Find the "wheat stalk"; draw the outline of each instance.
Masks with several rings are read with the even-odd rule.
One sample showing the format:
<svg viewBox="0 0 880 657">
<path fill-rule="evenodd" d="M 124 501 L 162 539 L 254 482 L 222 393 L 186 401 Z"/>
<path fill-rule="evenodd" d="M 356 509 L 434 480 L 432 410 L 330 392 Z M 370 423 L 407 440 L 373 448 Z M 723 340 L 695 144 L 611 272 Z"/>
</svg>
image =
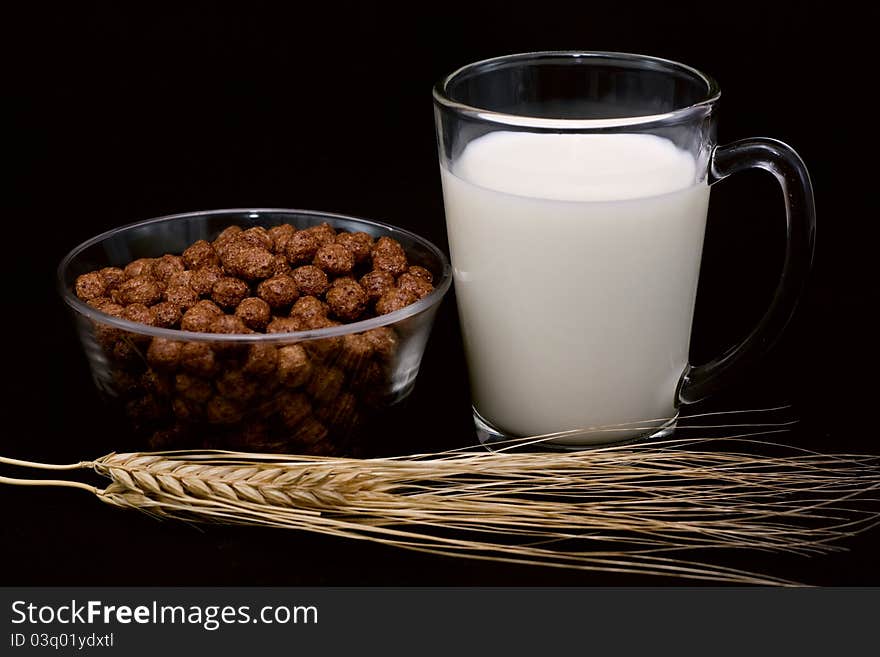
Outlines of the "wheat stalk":
<svg viewBox="0 0 880 657">
<path fill-rule="evenodd" d="M 50 466 L 0 457 L 0 462 L 61 470 L 91 468 L 112 481 L 103 489 L 78 482 L 17 480 L 0 477 L 0 483 L 63 485 L 86 489 L 108 504 L 168 518 L 296 529 L 447 555 L 557 567 L 668 576 L 733 583 L 787 585 L 787 580 L 684 559 L 681 553 L 696 549 L 749 549 L 810 555 L 840 550 L 839 540 L 879 524 L 877 491 L 880 487 L 880 456 L 844 454 L 828 455 L 789 447 L 783 455 L 769 456 L 747 452 L 755 441 L 752 435 L 711 440 L 711 447 L 736 445 L 736 451 L 705 449 L 705 438 L 602 447 L 578 452 L 455 451 L 384 459 L 352 459 L 212 451 L 115 454 L 66 466 Z"/>
</svg>

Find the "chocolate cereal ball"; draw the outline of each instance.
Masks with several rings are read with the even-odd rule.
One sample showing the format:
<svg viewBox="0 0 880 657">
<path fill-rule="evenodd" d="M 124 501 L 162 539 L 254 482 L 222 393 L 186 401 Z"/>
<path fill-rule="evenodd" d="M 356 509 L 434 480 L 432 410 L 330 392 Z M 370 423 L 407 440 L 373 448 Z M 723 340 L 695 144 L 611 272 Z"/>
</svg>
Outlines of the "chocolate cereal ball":
<svg viewBox="0 0 880 657">
<path fill-rule="evenodd" d="M 124 332 L 116 342 L 112 344 L 112 349 L 111 358 L 124 366 L 134 365 L 142 361 L 143 358 L 138 347 L 131 338 L 132 334 Z"/>
<path fill-rule="evenodd" d="M 370 330 L 363 333 L 363 335 L 373 347 L 374 353 L 384 360 L 390 360 L 396 351 L 398 340 L 394 331 L 386 326 L 381 326 Z"/>
<path fill-rule="evenodd" d="M 212 301 L 208 299 L 201 300 L 192 307 L 194 308 L 203 310 L 216 316 L 224 314 L 222 309 L 218 305 Z"/>
<path fill-rule="evenodd" d="M 291 276 L 283 275 L 276 275 L 261 282 L 257 287 L 257 296 L 268 304 L 271 308 L 276 309 L 288 306 L 294 303 L 297 299 L 299 295 L 299 290 L 295 281 Z"/>
<path fill-rule="evenodd" d="M 218 317 L 222 315 L 222 311 L 214 304 L 209 302 L 210 306 L 204 304 L 200 302 L 185 312 L 181 320 L 181 330 L 195 332 L 208 332 L 213 321 Z"/>
<path fill-rule="evenodd" d="M 374 351 L 374 347 L 371 341 L 363 334 L 346 334 L 341 337 L 341 343 L 337 361 L 339 365 L 348 371 L 357 371 L 372 358 Z"/>
<path fill-rule="evenodd" d="M 192 272 L 188 285 L 200 295 L 210 295 L 214 285 L 224 277 L 224 273 L 222 269 L 219 265 L 207 265 Z"/>
<path fill-rule="evenodd" d="M 213 319 L 209 327 L 208 331 L 212 333 L 221 334 L 246 334 L 251 332 L 240 318 L 234 315 L 222 315 Z"/>
<path fill-rule="evenodd" d="M 183 311 L 187 310 L 195 305 L 199 300 L 199 296 L 197 292 L 190 287 L 181 285 L 169 286 L 165 291 L 163 295 L 164 300 L 173 304 Z"/>
<path fill-rule="evenodd" d="M 133 278 L 141 276 L 153 276 L 153 259 L 147 258 L 141 258 L 133 261 L 124 267 L 124 272 L 128 278 Z"/>
<path fill-rule="evenodd" d="M 75 284 L 75 293 L 81 300 L 86 301 L 98 298 L 103 296 L 107 288 L 106 282 L 99 272 L 91 272 L 77 277 Z"/>
<path fill-rule="evenodd" d="M 155 321 L 153 311 L 145 305 L 141 304 L 129 304 L 123 312 L 122 318 L 132 322 L 149 326 L 154 325 Z M 125 342 L 141 345 L 149 341 L 149 337 L 140 333 L 126 332 L 122 337 Z"/>
<path fill-rule="evenodd" d="M 371 255 L 373 244 L 373 238 L 369 234 L 362 232 L 358 232 L 350 233 L 344 232 L 336 235 L 335 242 L 349 249 L 354 255 L 356 264 L 360 264 L 366 261 Z"/>
<path fill-rule="evenodd" d="M 165 282 L 166 284 L 166 289 L 170 287 L 184 286 L 185 287 L 191 287 L 192 279 L 195 272 L 188 270 L 184 270 L 172 274 Z"/>
<path fill-rule="evenodd" d="M 275 371 L 278 358 L 277 348 L 273 345 L 257 343 L 249 345 L 247 356 L 241 370 L 247 374 L 256 377 L 262 377 L 270 375 Z"/>
<path fill-rule="evenodd" d="M 158 337 L 152 339 L 147 352 L 146 357 L 150 366 L 160 371 L 172 372 L 176 370 L 179 364 L 183 346 L 181 342 Z"/>
<path fill-rule="evenodd" d="M 159 280 L 167 282 L 170 277 L 175 274 L 184 271 L 186 268 L 182 257 L 174 255 L 166 254 L 154 261 L 153 266 L 153 276 Z"/>
<path fill-rule="evenodd" d="M 178 326 L 182 318 L 182 312 L 180 306 L 172 302 L 164 301 L 153 306 L 152 309 L 155 322 L 155 326 L 163 328 L 174 328 Z"/>
<path fill-rule="evenodd" d="M 387 236 L 382 236 L 375 241 L 372 250 L 372 255 L 384 254 L 401 255 L 405 256 L 405 252 L 401 244 L 396 240 Z"/>
<path fill-rule="evenodd" d="M 353 278 L 338 278 L 332 284 L 326 295 L 326 300 L 332 314 L 344 321 L 355 321 L 365 312 L 368 299 L 367 294 Z"/>
<path fill-rule="evenodd" d="M 303 296 L 294 303 L 290 314 L 291 318 L 299 319 L 304 327 L 322 328 L 323 320 L 327 319 L 328 306 L 317 298 L 313 296 Z"/>
<path fill-rule="evenodd" d="M 409 267 L 407 271 L 410 274 L 424 280 L 428 283 L 433 283 L 433 276 L 430 271 L 425 268 L 420 266 L 415 265 Z"/>
<path fill-rule="evenodd" d="M 397 276 L 405 272 L 408 268 L 408 264 L 403 247 L 395 240 L 386 236 L 383 236 L 377 240 L 372 249 L 373 269 L 388 272 L 394 276 Z"/>
<path fill-rule="evenodd" d="M 202 333 L 208 332 L 211 324 L 214 318 L 212 314 L 192 308 L 183 314 L 179 328 L 183 331 Z"/>
<path fill-rule="evenodd" d="M 292 271 L 291 275 L 297 286 L 300 294 L 306 295 L 319 296 L 323 294 L 329 286 L 328 278 L 326 273 L 317 267 L 310 265 L 306 265 L 297 268 Z"/>
<path fill-rule="evenodd" d="M 335 241 L 336 231 L 326 222 L 322 223 L 322 224 L 305 229 L 305 232 L 311 233 L 317 237 L 320 245 L 332 243 Z"/>
<path fill-rule="evenodd" d="M 123 311 L 122 318 L 132 322 L 138 323 L 150 326 L 154 325 L 155 319 L 153 311 L 146 305 L 138 303 L 134 303 L 127 306 Z"/>
<path fill-rule="evenodd" d="M 209 344 L 202 342 L 184 342 L 179 357 L 179 366 L 186 372 L 195 376 L 208 378 L 214 375 L 218 369 L 218 363 L 214 351 Z"/>
<path fill-rule="evenodd" d="M 408 263 L 405 256 L 391 253 L 374 253 L 373 258 L 373 266 L 374 270 L 385 271 L 396 277 L 405 272 L 408 268 Z"/>
<path fill-rule="evenodd" d="M 299 265 L 311 262 L 321 245 L 321 243 L 317 235 L 304 230 L 296 232 L 287 238 L 285 249 L 285 254 L 288 260 L 291 265 Z"/>
<path fill-rule="evenodd" d="M 433 285 L 420 276 L 415 275 L 411 273 L 407 272 L 400 275 L 397 281 L 397 285 L 400 289 L 410 293 L 418 299 L 422 299 L 433 291 Z"/>
<path fill-rule="evenodd" d="M 315 339 L 307 341 L 304 346 L 310 357 L 317 362 L 333 362 L 337 355 L 342 342 L 341 336 L 326 337 L 328 338 Z M 326 328 L 340 325 L 340 323 L 325 319 L 317 321 L 308 328 L 314 329 Z"/>
<path fill-rule="evenodd" d="M 121 330 L 98 321 L 92 322 L 95 332 L 95 337 L 98 342 L 105 351 L 113 351 L 116 341 L 125 333 Z M 111 302 L 104 303 L 98 308 L 100 311 L 117 318 L 123 318 L 125 307 Z"/>
<path fill-rule="evenodd" d="M 220 264 L 220 260 L 213 246 L 208 242 L 204 240 L 198 240 L 184 251 L 182 257 L 185 264 L 188 269 L 195 270 L 210 266 L 216 266 Z"/>
<path fill-rule="evenodd" d="M 248 285 L 239 279 L 227 276 L 222 278 L 216 282 L 211 291 L 211 297 L 218 305 L 228 309 L 232 309 L 238 306 L 241 301 L 249 295 L 250 291 Z"/>
<path fill-rule="evenodd" d="M 383 295 L 394 287 L 395 283 L 394 276 L 387 271 L 375 270 L 364 275 L 360 280 L 360 285 L 367 295 L 369 301 L 376 301 Z"/>
<path fill-rule="evenodd" d="M 102 306 L 109 303 L 113 303 L 112 299 L 107 296 L 98 296 L 100 297 L 95 297 L 86 301 L 86 304 L 94 308 L 98 309 Z"/>
<path fill-rule="evenodd" d="M 102 312 L 115 317 L 121 318 L 123 314 L 125 307 L 112 301 L 112 300 L 105 297 L 99 297 L 101 298 L 91 300 L 87 303 L 91 306 Z"/>
<path fill-rule="evenodd" d="M 234 315 L 223 315 L 214 319 L 208 328 L 208 332 L 215 334 L 234 335 L 248 334 L 253 333 L 242 321 L 240 318 Z M 248 345 L 235 342 L 235 341 L 218 341 L 212 344 L 212 348 L 220 357 L 238 358 L 247 352 Z"/>
<path fill-rule="evenodd" d="M 298 387 L 309 381 L 313 369 L 305 349 L 299 344 L 283 346 L 277 350 L 277 375 L 281 383 L 289 387 Z"/>
<path fill-rule="evenodd" d="M 235 242 L 249 244 L 269 251 L 273 251 L 274 247 L 273 241 L 268 231 L 264 227 L 256 226 L 243 231 L 234 238 Z"/>
<path fill-rule="evenodd" d="M 316 253 L 313 264 L 328 274 L 337 276 L 347 274 L 354 268 L 355 262 L 355 257 L 353 252 L 341 244 L 333 243 L 329 243 L 320 247 Z"/>
<path fill-rule="evenodd" d="M 287 243 L 290 238 L 297 230 L 290 224 L 280 224 L 269 229 L 268 233 L 272 241 L 272 249 L 275 254 L 285 254 Z"/>
<path fill-rule="evenodd" d="M 214 241 L 213 244 L 214 249 L 219 253 L 227 244 L 229 244 L 234 237 L 243 232 L 241 227 L 233 225 L 228 227 L 221 232 Z"/>
<path fill-rule="evenodd" d="M 98 272 L 103 280 L 107 291 L 113 290 L 126 280 L 128 277 L 122 268 L 115 267 L 105 267 Z"/>
<path fill-rule="evenodd" d="M 272 334 L 275 333 L 290 333 L 304 330 L 303 323 L 298 318 L 285 317 L 276 317 L 271 320 L 266 329 L 266 333 Z"/>
<path fill-rule="evenodd" d="M 173 380 L 169 375 L 159 372 L 154 369 L 149 369 L 143 373 L 141 380 L 141 384 L 145 390 L 152 394 L 157 398 L 168 398 L 173 391 Z"/>
<path fill-rule="evenodd" d="M 271 276 L 274 272 L 274 257 L 271 251 L 260 246 L 256 246 L 249 242 L 233 238 L 220 252 L 220 256 L 223 267 L 227 274 L 247 280 L 255 280 Z"/>
<path fill-rule="evenodd" d="M 114 292 L 117 302 L 123 305 L 138 303 L 150 306 L 162 300 L 162 290 L 156 280 L 150 276 L 144 275 L 140 275 L 132 278 L 121 284 Z"/>
<path fill-rule="evenodd" d="M 257 331 L 261 331 L 265 329 L 271 318 L 271 309 L 268 303 L 262 299 L 255 297 L 249 297 L 242 300 L 235 309 L 235 315 L 241 319 L 247 327 Z"/>
<path fill-rule="evenodd" d="M 273 256 L 273 275 L 289 275 L 291 271 L 291 268 L 286 256 L 282 254 L 277 254 Z"/>
<path fill-rule="evenodd" d="M 397 311 L 415 302 L 418 298 L 411 291 L 397 287 L 394 287 L 383 295 L 376 303 L 375 307 L 377 314 L 382 315 Z"/>
</svg>

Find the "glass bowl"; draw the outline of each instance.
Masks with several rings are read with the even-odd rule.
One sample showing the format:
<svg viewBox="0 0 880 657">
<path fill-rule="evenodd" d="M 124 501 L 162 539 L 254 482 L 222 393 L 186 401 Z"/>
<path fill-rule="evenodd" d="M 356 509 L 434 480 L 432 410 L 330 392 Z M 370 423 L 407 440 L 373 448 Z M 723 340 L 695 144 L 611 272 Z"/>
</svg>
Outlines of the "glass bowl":
<svg viewBox="0 0 880 657">
<path fill-rule="evenodd" d="M 345 455 L 355 454 L 363 429 L 412 392 L 436 311 L 452 280 L 448 258 L 434 245 L 413 233 L 382 223 L 330 213 L 280 209 L 231 209 L 171 215 L 134 223 L 101 234 L 74 248 L 62 261 L 57 272 L 60 294 L 73 313 L 77 330 L 94 382 L 103 397 L 128 427 L 127 449 L 233 449 L 242 451 Z M 310 331 L 221 335 L 160 328 L 128 321 L 100 311 L 76 297 L 74 286 L 79 275 L 105 267 L 123 266 L 136 259 L 180 253 L 197 240 L 211 241 L 230 225 L 269 228 L 287 222 L 299 229 L 326 223 L 335 229 L 394 238 L 404 247 L 410 265 L 418 265 L 432 272 L 435 289 L 425 297 L 397 311 L 348 324 Z"/>
</svg>

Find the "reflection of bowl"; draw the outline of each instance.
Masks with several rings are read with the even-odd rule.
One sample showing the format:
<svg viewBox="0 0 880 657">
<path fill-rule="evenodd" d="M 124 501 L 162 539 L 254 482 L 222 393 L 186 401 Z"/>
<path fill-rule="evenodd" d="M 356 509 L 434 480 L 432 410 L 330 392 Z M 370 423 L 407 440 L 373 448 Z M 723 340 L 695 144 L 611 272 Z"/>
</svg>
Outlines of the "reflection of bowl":
<svg viewBox="0 0 880 657">
<path fill-rule="evenodd" d="M 357 429 L 386 408 L 405 398 L 412 390 L 435 313 L 451 281 L 449 261 L 437 247 L 414 234 L 380 223 L 333 214 L 296 210 L 255 209 L 210 211 L 175 215 L 138 222 L 99 235 L 78 246 L 65 257 L 58 269 L 60 293 L 74 312 L 77 329 L 97 387 L 114 408 L 123 412 L 141 448 L 168 449 L 209 448 L 330 454 L 357 452 Z M 270 227 L 287 222 L 303 229 L 326 222 L 336 229 L 392 237 L 402 244 L 411 264 L 423 266 L 433 274 L 435 289 L 428 296 L 398 311 L 345 325 L 293 333 L 222 335 L 157 328 L 120 319 L 96 310 L 76 297 L 73 286 L 78 275 L 104 267 L 124 265 L 138 258 L 178 254 L 198 239 L 212 240 L 228 225 Z M 304 348 L 308 361 L 293 374 L 273 365 L 282 347 L 296 344 Z M 189 357 L 160 363 L 147 356 L 151 343 L 172 340 Z"/>
</svg>

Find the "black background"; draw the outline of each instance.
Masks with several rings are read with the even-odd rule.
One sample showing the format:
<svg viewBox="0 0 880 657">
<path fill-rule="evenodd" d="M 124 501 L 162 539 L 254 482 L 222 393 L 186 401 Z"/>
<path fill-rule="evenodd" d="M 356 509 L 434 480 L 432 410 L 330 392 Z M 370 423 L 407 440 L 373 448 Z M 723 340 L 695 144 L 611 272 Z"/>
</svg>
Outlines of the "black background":
<svg viewBox="0 0 880 657">
<path fill-rule="evenodd" d="M 419 9 L 388 3 L 240 3 L 232 9 L 209 3 L 180 3 L 172 9 L 107 2 L 35 7 L 8 20 L 6 96 L 14 117 L 7 124 L 12 196 L 3 230 L 4 418 L 2 453 L 54 463 L 95 457 L 114 446 L 65 309 L 55 292 L 54 267 L 67 250 L 94 234 L 125 223 L 175 212 L 228 207 L 286 207 L 324 210 L 383 220 L 415 231 L 446 247 L 430 95 L 433 82 L 462 64 L 499 54 L 546 49 L 637 51 L 683 61 L 715 76 L 723 90 L 719 141 L 758 135 L 780 138 L 797 148 L 812 172 L 819 217 L 817 256 L 805 300 L 777 349 L 741 382 L 693 411 L 793 404 L 792 414 L 803 421 L 788 439 L 825 450 L 879 452 L 869 414 L 875 385 L 866 385 L 869 326 L 861 250 L 869 220 L 858 160 L 868 123 L 866 16 L 836 3 L 737 3 L 713 8 L 706 2 L 653 3 L 649 9 L 629 3 L 422 3 Z M 668 580 L 567 572 L 447 559 L 293 533 L 229 528 L 199 529 L 114 511 L 78 491 L 1 489 L 4 520 L 0 533 L 0 583 L 23 584 L 669 584 Z M 705 361 L 745 335 L 768 305 L 781 264 L 784 233 L 782 197 L 770 175 L 748 172 L 717 185 L 713 191 L 692 345 L 692 362 Z M 414 451 L 454 447 L 472 440 L 468 390 L 452 294 L 441 309 L 415 393 L 393 428 Z M 847 541 L 849 553 L 811 559 L 746 554 L 738 564 L 818 584 L 880 584 L 876 532 Z"/>
</svg>

